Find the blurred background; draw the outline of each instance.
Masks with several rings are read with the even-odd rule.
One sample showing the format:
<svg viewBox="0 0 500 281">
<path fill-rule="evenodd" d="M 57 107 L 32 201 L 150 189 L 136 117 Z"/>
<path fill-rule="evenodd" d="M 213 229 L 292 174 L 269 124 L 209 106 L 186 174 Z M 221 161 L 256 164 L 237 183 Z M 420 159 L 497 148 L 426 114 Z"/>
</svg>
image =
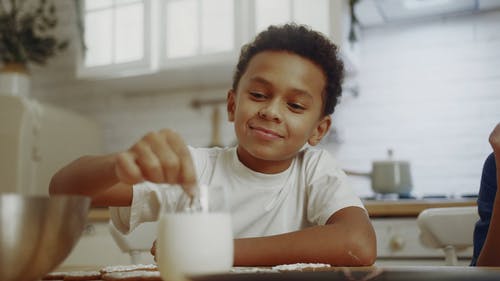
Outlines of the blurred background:
<svg viewBox="0 0 500 281">
<path fill-rule="evenodd" d="M 222 0 L 92 0 L 78 1 L 57 0 L 46 2 L 53 6 L 57 22 L 52 30 L 53 35 L 68 44 L 43 65 L 29 64 L 30 91 L 26 94 L 29 98 L 75 112 L 95 121 L 100 129 L 101 152 L 113 152 L 126 149 L 148 131 L 171 128 L 179 132 L 191 146 L 231 145 L 235 143 L 232 124 L 226 121 L 225 98 L 231 82 L 240 47 L 269 25 L 292 21 L 308 25 L 330 37 L 340 48 L 346 67 L 343 97 L 333 116 L 333 129 L 320 145 L 333 153 L 342 168 L 353 172 L 370 173 L 374 161 L 387 159 L 387 150 L 393 150 L 393 159 L 410 162 L 413 181 L 413 197 L 456 197 L 477 195 L 483 161 L 491 151 L 488 141 L 489 134 L 500 118 L 500 0 L 467 0 L 457 1 L 435 0 Z M 373 195 L 368 177 L 351 176 L 351 181 L 359 196 L 368 197 Z M 59 137 L 70 147 L 76 136 L 64 133 Z M 27 10 L 47 1 L 27 1 L 22 8 Z M 11 1 L 2 1 L 2 12 L 8 10 Z"/>
</svg>

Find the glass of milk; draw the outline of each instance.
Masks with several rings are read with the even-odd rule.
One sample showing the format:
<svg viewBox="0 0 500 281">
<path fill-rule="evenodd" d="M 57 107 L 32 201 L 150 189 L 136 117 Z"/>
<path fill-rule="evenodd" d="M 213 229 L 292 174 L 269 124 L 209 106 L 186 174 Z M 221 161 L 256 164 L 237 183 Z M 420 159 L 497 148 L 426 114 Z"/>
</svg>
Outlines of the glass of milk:
<svg viewBox="0 0 500 281">
<path fill-rule="evenodd" d="M 175 199 L 175 192 L 165 192 L 161 213 L 159 218 L 157 244 L 157 260 L 162 280 L 169 281 L 185 280 L 184 276 L 228 272 L 233 264 L 233 240 L 227 193 L 223 186 L 211 186 L 201 185 L 193 198 L 182 192 L 180 187 L 175 186 L 178 195 Z"/>
</svg>

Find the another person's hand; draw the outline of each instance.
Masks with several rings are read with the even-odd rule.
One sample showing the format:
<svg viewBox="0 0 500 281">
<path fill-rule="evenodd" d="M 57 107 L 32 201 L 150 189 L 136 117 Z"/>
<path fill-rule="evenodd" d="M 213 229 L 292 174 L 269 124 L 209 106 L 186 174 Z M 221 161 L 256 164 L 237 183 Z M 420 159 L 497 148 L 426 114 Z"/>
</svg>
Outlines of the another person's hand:
<svg viewBox="0 0 500 281">
<path fill-rule="evenodd" d="M 500 123 L 498 123 L 490 135 L 489 140 L 490 143 L 495 153 L 500 153 Z"/>
<path fill-rule="evenodd" d="M 157 132 L 151 132 L 147 134 L 126 151 L 118 154 L 115 167 L 115 173 L 120 181 L 127 184 L 135 184 L 145 180 L 158 183 L 180 184 L 188 194 L 192 195 L 192 190 L 196 183 L 196 176 L 193 162 L 188 148 L 180 136 L 172 130 L 165 129 Z"/>
</svg>

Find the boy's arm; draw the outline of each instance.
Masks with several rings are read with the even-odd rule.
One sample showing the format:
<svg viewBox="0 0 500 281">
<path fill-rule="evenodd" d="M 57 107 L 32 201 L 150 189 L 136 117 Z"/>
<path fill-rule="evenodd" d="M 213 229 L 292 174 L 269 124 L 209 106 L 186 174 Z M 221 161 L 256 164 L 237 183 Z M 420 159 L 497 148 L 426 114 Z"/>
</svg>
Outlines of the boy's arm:
<svg viewBox="0 0 500 281">
<path fill-rule="evenodd" d="M 60 170 L 52 177 L 49 188 L 50 195 L 59 194 L 73 194 L 84 195 L 92 197 L 92 205 L 97 206 L 127 206 L 131 204 L 132 198 L 132 186 L 120 182 L 115 172 L 116 154 L 101 156 L 84 156 L 74 161 Z"/>
<path fill-rule="evenodd" d="M 338 266 L 365 266 L 374 264 L 376 256 L 376 242 L 375 233 L 369 218 L 364 210 L 358 207 L 347 207 L 333 214 L 325 226 L 317 226 L 289 233 L 265 237 L 236 239 L 234 243 L 234 265 L 239 266 L 265 266 L 303 262 L 318 263 L 325 263 Z"/>
<path fill-rule="evenodd" d="M 165 129 L 158 132 L 152 132 L 147 134 L 138 141 L 128 150 L 120 153 L 102 156 L 88 156 L 80 158 L 58 171 L 52 178 L 49 188 L 50 194 L 78 194 L 92 197 L 92 204 L 104 206 L 129 206 L 132 201 L 132 185 L 144 181 L 159 183 L 180 184 L 186 192 L 192 193 L 196 182 L 196 175 L 190 153 L 188 148 L 180 136 L 171 130 Z"/>
<path fill-rule="evenodd" d="M 490 223 L 485 242 L 477 261 L 477 266 L 500 266 L 500 122 L 495 128 L 491 134 L 489 140 L 494 152 L 496 167 L 496 185 L 497 189 Z"/>
</svg>

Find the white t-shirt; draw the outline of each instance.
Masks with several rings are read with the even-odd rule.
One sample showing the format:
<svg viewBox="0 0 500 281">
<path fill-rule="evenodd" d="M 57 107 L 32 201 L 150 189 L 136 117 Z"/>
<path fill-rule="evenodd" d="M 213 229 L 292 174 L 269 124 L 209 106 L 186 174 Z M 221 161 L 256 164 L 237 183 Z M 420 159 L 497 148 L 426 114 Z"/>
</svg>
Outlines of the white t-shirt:
<svg viewBox="0 0 500 281">
<path fill-rule="evenodd" d="M 315 225 L 324 225 L 332 214 L 345 207 L 354 206 L 364 208 L 361 201 L 347 183 L 345 173 L 339 168 L 334 160 L 327 151 L 309 147 L 299 152 L 288 169 L 278 174 L 265 174 L 256 172 L 246 167 L 239 161 L 235 147 L 227 148 L 190 148 L 198 178 L 199 184 L 226 186 L 230 200 L 229 205 L 233 228 L 233 234 L 235 238 L 255 237 L 279 234 L 298 230 Z M 164 200 L 161 191 L 164 185 L 146 182 L 133 186 L 133 199 L 131 207 L 111 207 L 110 212 L 113 223 L 119 230 L 125 233 L 132 230 L 141 222 L 157 220 L 161 204 L 176 201 L 171 198 Z"/>
</svg>

